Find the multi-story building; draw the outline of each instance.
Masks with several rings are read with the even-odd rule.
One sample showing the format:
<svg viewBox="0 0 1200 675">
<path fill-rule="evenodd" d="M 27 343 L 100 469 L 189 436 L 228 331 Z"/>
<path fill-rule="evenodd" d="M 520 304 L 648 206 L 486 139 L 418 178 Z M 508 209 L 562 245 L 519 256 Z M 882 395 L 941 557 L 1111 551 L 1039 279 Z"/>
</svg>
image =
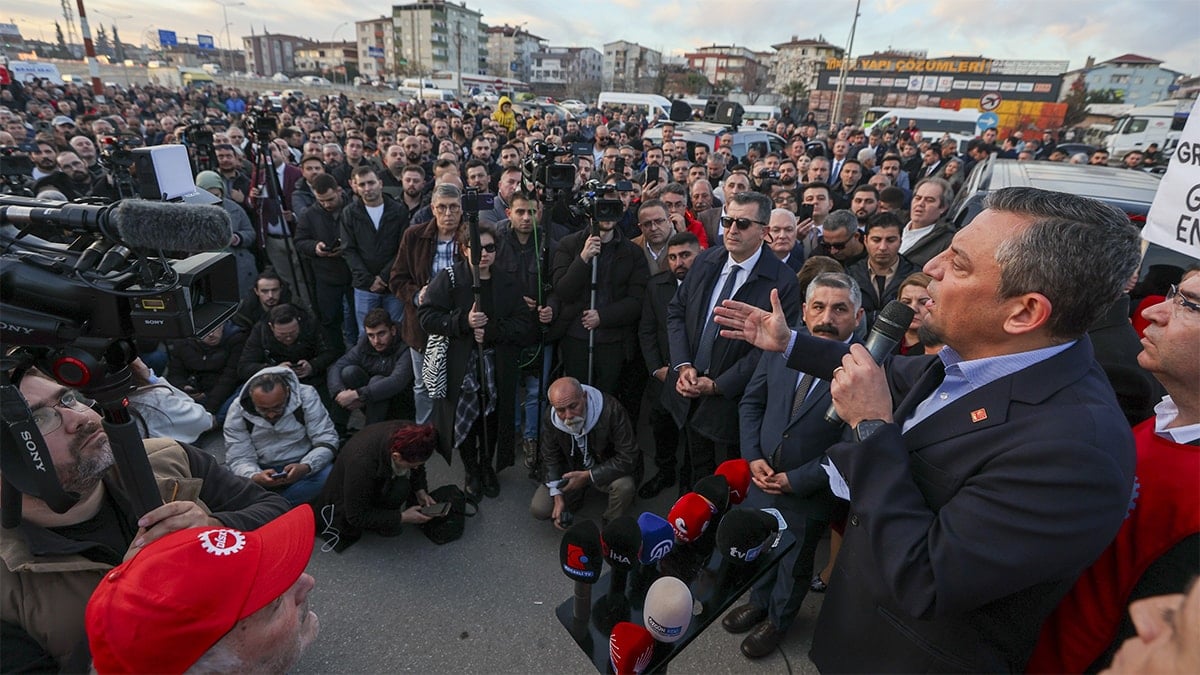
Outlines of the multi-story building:
<svg viewBox="0 0 1200 675">
<path fill-rule="evenodd" d="M 379 16 L 381 17 L 356 22 L 356 46 L 360 74 L 365 78 L 373 81 L 394 78 L 398 73 L 396 59 L 397 45 L 392 16 Z"/>
<path fill-rule="evenodd" d="M 395 60 L 400 70 L 411 75 L 427 75 L 437 71 L 450 71 L 468 74 L 486 74 L 488 55 L 481 13 L 461 5 L 441 0 L 430 0 L 403 5 L 394 5 L 392 17 L 396 53 Z"/>
<path fill-rule="evenodd" d="M 655 82 L 662 64 L 662 56 L 660 52 L 644 47 L 636 43 L 621 40 L 604 45 L 602 80 L 604 89 L 622 91 L 640 91 L 651 92 L 655 87 Z"/>
<path fill-rule="evenodd" d="M 532 75 L 532 56 L 545 47 L 546 40 L 524 30 L 519 26 L 513 27 L 506 24 L 502 26 L 491 26 L 486 29 L 487 73 L 499 77 L 510 77 L 529 82 Z"/>
<path fill-rule="evenodd" d="M 296 71 L 303 73 L 321 74 L 333 80 L 340 76 L 344 82 L 357 74 L 359 70 L 358 49 L 353 41 L 316 43 L 304 48 L 296 50 L 294 58 Z"/>
<path fill-rule="evenodd" d="M 818 76 L 827 59 L 842 57 L 844 50 L 825 41 L 822 35 L 815 39 L 800 39 L 793 35 L 789 42 L 772 45 L 775 50 L 767 80 L 768 87 L 776 93 L 783 94 L 785 89 L 793 82 L 803 83 L 809 92 L 816 89 Z"/>
<path fill-rule="evenodd" d="M 766 84 L 766 69 L 762 67 L 755 52 L 747 48 L 734 45 L 713 45 L 685 54 L 688 67 L 703 74 L 717 90 L 747 92 L 756 91 Z"/>
<path fill-rule="evenodd" d="M 279 72 L 289 76 L 296 73 L 295 53 L 312 45 L 311 40 L 291 35 L 266 33 L 262 35 L 243 36 L 242 40 L 246 58 L 247 72 L 269 77 Z"/>
<path fill-rule="evenodd" d="M 547 47 L 532 55 L 531 77 L 528 81 L 536 91 L 561 98 L 570 97 L 592 99 L 600 92 L 602 79 L 603 57 L 599 51 L 589 47 Z"/>
<path fill-rule="evenodd" d="M 1123 103 L 1135 105 L 1147 105 L 1170 97 L 1173 85 L 1181 73 L 1161 67 L 1161 60 L 1130 53 L 1099 63 L 1089 56 L 1083 69 L 1063 73 L 1064 92 L 1068 92 L 1070 86 L 1079 74 L 1083 74 L 1086 89 L 1090 92 L 1112 90 L 1120 96 Z"/>
</svg>

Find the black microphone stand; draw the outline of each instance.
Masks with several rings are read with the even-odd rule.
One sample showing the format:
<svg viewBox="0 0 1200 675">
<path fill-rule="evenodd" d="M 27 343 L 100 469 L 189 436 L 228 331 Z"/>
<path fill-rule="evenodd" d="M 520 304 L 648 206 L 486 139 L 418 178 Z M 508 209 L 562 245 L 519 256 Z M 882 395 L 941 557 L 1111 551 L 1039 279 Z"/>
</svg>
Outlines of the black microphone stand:
<svg viewBox="0 0 1200 675">
<path fill-rule="evenodd" d="M 481 290 L 481 275 L 480 270 L 482 254 L 482 247 L 479 228 L 479 212 L 478 195 L 474 189 L 468 189 L 465 196 L 465 210 L 468 220 L 470 243 L 470 259 L 473 281 L 473 305 L 482 312 Z M 479 423 L 481 428 L 482 442 L 479 460 L 486 456 L 488 462 L 494 462 L 491 451 L 487 420 L 487 402 L 485 356 L 485 349 L 482 341 L 476 341 L 477 353 L 477 374 L 479 386 L 478 391 L 480 411 Z"/>
<path fill-rule="evenodd" d="M 260 185 L 266 188 L 266 195 L 259 194 L 255 209 L 258 215 L 260 239 L 265 253 L 269 234 L 270 217 L 271 213 L 277 213 L 280 220 L 287 264 L 292 279 L 304 288 L 295 289 L 300 297 L 293 300 L 302 300 L 306 297 L 313 298 L 315 294 L 303 267 L 296 256 L 292 238 L 293 232 L 283 215 L 282 189 L 280 185 L 276 166 L 270 151 L 271 136 L 258 129 L 248 129 L 247 133 L 252 133 L 258 145 L 255 161 L 256 172 L 261 178 Z M 275 209 L 269 209 L 267 205 L 273 205 Z"/>
</svg>

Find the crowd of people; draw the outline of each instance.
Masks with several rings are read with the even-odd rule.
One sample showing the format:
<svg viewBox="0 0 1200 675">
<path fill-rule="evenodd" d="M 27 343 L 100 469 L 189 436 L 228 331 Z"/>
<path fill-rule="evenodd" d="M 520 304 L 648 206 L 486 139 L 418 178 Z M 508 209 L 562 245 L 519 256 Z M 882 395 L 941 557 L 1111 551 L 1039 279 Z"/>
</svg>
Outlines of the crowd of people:
<svg viewBox="0 0 1200 675">
<path fill-rule="evenodd" d="M 605 109 L 567 120 L 475 105 L 354 103 L 344 95 L 287 98 L 281 110 L 260 109 L 256 95 L 224 87 L 109 89 L 102 104 L 82 88 L 42 81 L 0 90 L 0 143 L 33 160 L 29 176 L 8 186 L 46 199 L 120 198 L 131 169 L 114 158 L 135 145 L 188 144 L 199 188 L 213 193 L 230 216 L 241 303 L 235 316 L 198 337 L 142 345 L 137 395 L 131 398 L 166 505 L 136 519 L 97 417 L 82 395 L 33 370 L 16 378 L 63 481 L 82 501 L 64 515 L 26 494 L 19 533 L 3 532 L 5 661 L 87 668 L 84 603 L 105 574 L 124 560 L 151 565 L 139 551 L 189 526 L 238 534 L 273 525 L 288 509 L 316 510 L 305 524 L 339 551 L 368 533 L 389 537 L 432 518 L 423 464 L 435 453 L 463 466 L 466 497 L 478 501 L 500 495 L 498 473 L 519 462 L 534 482 L 530 514 L 563 530 L 592 488 L 606 495 L 605 523 L 673 487 L 682 496 L 726 459 L 745 458 L 754 474 L 750 504 L 790 513 L 798 544 L 722 625 L 748 634 L 740 649 L 749 659 L 767 655 L 782 641 L 808 591 L 826 593 L 811 655 L 821 670 L 1078 670 L 1103 667 L 1121 641 L 1143 627 L 1122 620 L 1130 600 L 1182 591 L 1199 568 L 1195 446 L 1200 428 L 1200 273 L 1164 269 L 1138 283 L 1137 233 L 1124 214 L 1093 201 L 1029 189 L 1002 190 L 975 221 L 961 230 L 945 218 L 972 165 L 993 155 L 1059 162 L 1052 138 L 998 140 L 992 128 L 960 150 L 913 127 L 872 133 L 847 125 L 823 129 L 811 118 L 770 122 L 789 141 L 781 154 L 754 148 L 735 158 L 728 133 L 711 148 L 676 137 L 676 123 L 660 120 L 661 144 L 641 137 L 648 120 L 634 110 Z M 881 311 L 894 300 L 913 308 L 913 319 L 882 369 L 861 344 Z M 226 467 L 187 443 L 218 429 L 226 445 Z M 300 607 L 310 586 L 296 570 L 271 588 Z M 548 190 L 532 167 L 570 167 L 573 189 Z M 233 643 L 210 660 L 251 664 L 243 645 Z M 213 630 L 187 658 L 201 659 L 225 634 Z M 832 529 L 831 560 L 818 571 L 817 544 Z M 645 419 L 654 448 L 640 448 L 636 428 Z M 1194 508 L 1141 516 L 1178 499 Z M 264 605 L 225 615 L 227 629 Z M 316 628 L 302 614 L 296 624 L 310 642 Z M 1194 644 L 1175 655 L 1200 668 Z M 849 430 L 823 419 L 834 406 Z M 1144 317 L 1143 343 L 1129 319 Z"/>
</svg>

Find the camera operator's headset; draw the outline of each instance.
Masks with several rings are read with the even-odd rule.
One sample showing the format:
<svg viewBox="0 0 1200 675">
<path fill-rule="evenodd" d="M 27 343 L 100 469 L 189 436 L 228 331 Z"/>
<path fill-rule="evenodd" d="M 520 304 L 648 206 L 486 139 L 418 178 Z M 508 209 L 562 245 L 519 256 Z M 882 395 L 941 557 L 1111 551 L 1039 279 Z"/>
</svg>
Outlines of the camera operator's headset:
<svg viewBox="0 0 1200 675">
<path fill-rule="evenodd" d="M 78 502 L 80 494 L 62 489 L 48 448 L 32 417 L 32 412 L 17 386 L 26 372 L 24 368 L 13 369 L 11 378 L 7 372 L 0 372 L 0 418 L 2 425 L 0 432 L 0 474 L 3 480 L 0 486 L 0 511 L 3 528 L 14 528 L 20 523 L 22 493 L 41 500 L 57 513 L 65 513 Z"/>
</svg>

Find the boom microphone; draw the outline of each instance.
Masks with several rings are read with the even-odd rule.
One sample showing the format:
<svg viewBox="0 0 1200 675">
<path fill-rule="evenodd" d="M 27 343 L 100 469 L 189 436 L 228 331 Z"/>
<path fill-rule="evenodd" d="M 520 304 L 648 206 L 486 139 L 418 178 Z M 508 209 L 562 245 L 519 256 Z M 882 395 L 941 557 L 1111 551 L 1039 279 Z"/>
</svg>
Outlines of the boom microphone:
<svg viewBox="0 0 1200 675">
<path fill-rule="evenodd" d="M 169 251 L 198 252 L 224 249 L 232 240 L 232 228 L 228 214 L 219 206 L 127 199 L 112 205 L 90 205 L 20 197 L 0 196 L 0 224 L 10 223 L 19 227 L 42 226 L 64 229 L 76 234 L 100 233 L 107 239 L 134 248 Z"/>
<path fill-rule="evenodd" d="M 864 345 L 877 365 L 900 343 L 915 314 L 915 310 L 894 299 L 886 305 L 880 313 L 867 338 Z M 836 425 L 844 423 L 831 402 L 824 419 L 828 422 Z"/>
<path fill-rule="evenodd" d="M 115 226 L 121 241 L 130 247 L 169 251 L 198 252 L 221 250 L 230 244 L 232 237 L 231 219 L 222 207 L 213 205 L 197 205 L 155 201 L 126 199 L 116 205 L 108 217 Z"/>
</svg>

